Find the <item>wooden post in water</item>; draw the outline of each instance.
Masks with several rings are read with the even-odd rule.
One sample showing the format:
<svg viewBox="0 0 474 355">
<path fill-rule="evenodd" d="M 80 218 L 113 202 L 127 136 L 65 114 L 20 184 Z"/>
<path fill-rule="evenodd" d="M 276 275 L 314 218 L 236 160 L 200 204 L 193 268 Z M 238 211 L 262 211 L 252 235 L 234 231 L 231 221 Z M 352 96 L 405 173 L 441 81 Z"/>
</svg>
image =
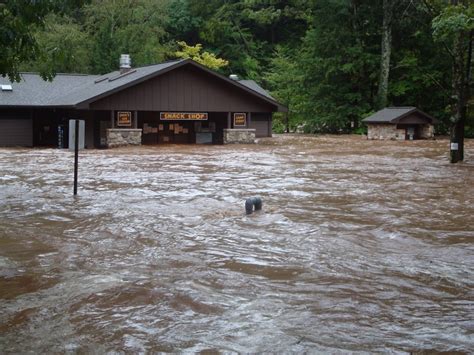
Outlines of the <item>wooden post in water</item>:
<svg viewBox="0 0 474 355">
<path fill-rule="evenodd" d="M 75 120 L 75 128 L 74 157 L 74 193 L 73 191 L 74 196 L 77 195 L 78 175 L 78 161 L 79 141 L 79 119 Z"/>
</svg>

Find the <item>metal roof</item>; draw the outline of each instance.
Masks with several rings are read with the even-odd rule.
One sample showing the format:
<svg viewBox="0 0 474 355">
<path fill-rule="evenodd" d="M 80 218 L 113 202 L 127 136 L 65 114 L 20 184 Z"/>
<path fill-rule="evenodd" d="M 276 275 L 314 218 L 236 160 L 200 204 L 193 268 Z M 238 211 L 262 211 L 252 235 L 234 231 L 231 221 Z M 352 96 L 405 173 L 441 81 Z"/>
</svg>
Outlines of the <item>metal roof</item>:
<svg viewBox="0 0 474 355">
<path fill-rule="evenodd" d="M 275 100 L 269 93 L 255 82 L 256 81 L 250 80 L 238 80 L 238 82 L 259 93 L 273 100 Z"/>
<path fill-rule="evenodd" d="M 395 124 L 403 118 L 413 113 L 417 113 L 424 117 L 428 119 L 433 123 L 437 123 L 437 120 L 425 113 L 415 107 L 389 107 L 383 109 L 364 119 L 362 122 L 367 123 L 391 123 Z"/>
<path fill-rule="evenodd" d="M 257 96 L 281 108 L 286 110 L 262 88 L 252 80 L 233 81 L 189 59 L 166 62 L 159 64 L 133 68 L 129 72 L 122 74 L 116 71 L 103 75 L 57 74 L 51 82 L 43 80 L 37 73 L 21 73 L 22 82 L 11 82 L 6 78 L 0 77 L 0 84 L 4 85 L 11 84 L 13 91 L 4 92 L 0 91 L 0 106 L 47 107 L 80 107 L 87 108 L 89 103 L 162 74 L 186 64 L 191 64 L 219 77 L 225 81 Z"/>
</svg>

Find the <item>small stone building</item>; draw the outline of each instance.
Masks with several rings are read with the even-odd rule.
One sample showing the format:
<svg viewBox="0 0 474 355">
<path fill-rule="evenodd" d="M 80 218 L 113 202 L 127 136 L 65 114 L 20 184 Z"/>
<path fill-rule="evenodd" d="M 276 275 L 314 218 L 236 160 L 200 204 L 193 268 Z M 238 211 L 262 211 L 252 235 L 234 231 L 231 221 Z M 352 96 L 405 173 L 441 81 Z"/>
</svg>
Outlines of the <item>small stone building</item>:
<svg viewBox="0 0 474 355">
<path fill-rule="evenodd" d="M 379 140 L 401 140 L 432 139 L 434 136 L 434 125 L 438 121 L 432 117 L 414 107 L 390 107 L 379 111 L 361 121 L 368 125 L 368 131 L 367 138 Z"/>
</svg>

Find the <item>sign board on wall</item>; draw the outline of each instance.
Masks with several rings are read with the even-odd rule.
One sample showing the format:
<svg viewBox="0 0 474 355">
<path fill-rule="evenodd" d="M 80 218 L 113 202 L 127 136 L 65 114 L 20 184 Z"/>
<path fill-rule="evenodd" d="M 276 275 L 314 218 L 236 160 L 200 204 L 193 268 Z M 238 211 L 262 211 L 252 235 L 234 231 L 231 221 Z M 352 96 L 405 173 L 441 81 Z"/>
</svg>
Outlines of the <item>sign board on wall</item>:
<svg viewBox="0 0 474 355">
<path fill-rule="evenodd" d="M 168 121 L 171 120 L 180 120 L 197 121 L 201 121 L 208 120 L 208 113 L 200 113 L 180 112 L 160 112 L 160 120 Z"/>
<path fill-rule="evenodd" d="M 117 126 L 120 127 L 131 127 L 132 123 L 132 113 L 129 111 L 121 111 L 117 112 Z"/>
<path fill-rule="evenodd" d="M 246 113 L 234 113 L 234 127 L 245 127 L 246 125 Z"/>
</svg>

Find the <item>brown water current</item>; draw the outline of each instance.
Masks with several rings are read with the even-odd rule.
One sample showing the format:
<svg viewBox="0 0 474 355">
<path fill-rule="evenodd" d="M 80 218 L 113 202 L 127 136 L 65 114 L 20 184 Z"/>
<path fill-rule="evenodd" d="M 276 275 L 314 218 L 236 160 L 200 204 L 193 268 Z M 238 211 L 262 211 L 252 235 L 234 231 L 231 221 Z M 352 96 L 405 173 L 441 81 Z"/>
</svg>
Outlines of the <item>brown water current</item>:
<svg viewBox="0 0 474 355">
<path fill-rule="evenodd" d="M 448 140 L 405 142 L 371 142 L 357 136 L 281 137 L 263 140 L 256 146 L 163 146 L 81 151 L 79 197 L 72 198 L 72 152 L 53 149 L 0 149 L 0 353 L 35 352 L 142 352 L 161 351 L 312 352 L 359 351 L 363 352 L 454 351 L 468 352 L 474 350 L 474 141 L 467 141 L 466 163 L 450 165 L 447 158 Z M 247 216 L 244 210 L 245 198 L 258 195 L 263 198 L 263 211 Z"/>
</svg>

